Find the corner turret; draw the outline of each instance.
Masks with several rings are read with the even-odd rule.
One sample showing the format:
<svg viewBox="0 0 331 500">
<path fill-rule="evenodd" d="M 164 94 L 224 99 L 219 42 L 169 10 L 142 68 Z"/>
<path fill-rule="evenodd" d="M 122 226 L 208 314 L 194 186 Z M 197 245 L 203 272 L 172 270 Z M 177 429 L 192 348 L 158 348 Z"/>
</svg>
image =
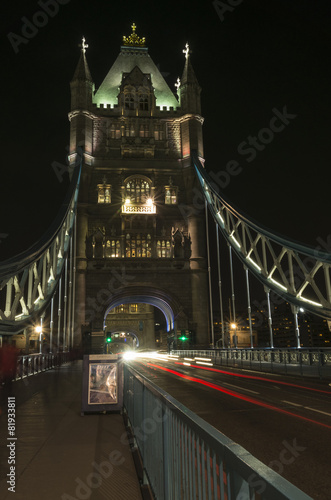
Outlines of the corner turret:
<svg viewBox="0 0 331 500">
<path fill-rule="evenodd" d="M 185 48 L 183 51 L 186 59 L 184 68 L 179 88 L 179 93 L 180 105 L 183 112 L 201 114 L 201 98 L 200 100 L 201 89 L 192 66 L 190 59 L 190 52 L 188 43 L 187 42 Z"/>
<path fill-rule="evenodd" d="M 71 91 L 71 111 L 69 114 L 70 126 L 71 130 L 70 135 L 70 148 L 69 157 L 70 165 L 75 165 L 78 148 L 81 148 L 84 155 L 85 163 L 87 160 L 87 155 L 91 158 L 92 152 L 92 136 L 93 116 L 91 112 L 94 92 L 94 85 L 85 55 L 86 49 L 88 46 L 85 42 L 84 36 L 80 45 L 81 49 L 81 55 L 72 80 L 70 83 Z"/>
<path fill-rule="evenodd" d="M 85 43 L 85 39 L 83 36 L 82 40 L 81 49 L 81 55 L 72 80 L 70 83 L 71 91 L 71 110 L 80 109 L 78 108 L 88 109 L 91 107 L 94 89 L 94 85 L 85 55 L 86 49 L 89 46 Z"/>
</svg>

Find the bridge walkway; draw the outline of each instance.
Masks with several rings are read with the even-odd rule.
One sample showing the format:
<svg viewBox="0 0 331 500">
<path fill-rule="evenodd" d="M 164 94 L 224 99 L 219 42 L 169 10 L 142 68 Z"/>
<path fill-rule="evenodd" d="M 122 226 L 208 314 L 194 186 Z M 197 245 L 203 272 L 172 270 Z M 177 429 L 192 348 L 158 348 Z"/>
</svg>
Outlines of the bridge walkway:
<svg viewBox="0 0 331 500">
<path fill-rule="evenodd" d="M 102 414 L 81 414 L 82 361 L 77 361 L 24 379 L 13 383 L 12 393 L 16 400 L 15 440 L 8 439 L 7 418 L 7 402 L 2 388 L 1 403 L 0 434 L 1 438 L 0 461 L 2 473 L 0 480 L 1 499 L 5 500 L 13 497 L 5 478 L 10 471 L 9 459 L 13 450 L 15 459 L 15 500 L 25 500 L 31 498 L 35 500 L 79 500 L 83 499 L 98 500 L 142 500 L 142 495 L 122 416 L 118 413 Z M 15 443 L 11 450 L 6 444 Z"/>
</svg>

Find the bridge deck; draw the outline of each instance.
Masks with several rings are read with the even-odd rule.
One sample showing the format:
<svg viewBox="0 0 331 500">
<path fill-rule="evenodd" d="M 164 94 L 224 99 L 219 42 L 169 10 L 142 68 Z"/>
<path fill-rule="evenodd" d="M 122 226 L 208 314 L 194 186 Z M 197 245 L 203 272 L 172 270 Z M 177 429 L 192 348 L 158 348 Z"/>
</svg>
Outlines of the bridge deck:
<svg viewBox="0 0 331 500">
<path fill-rule="evenodd" d="M 56 369 L 33 376 L 13 384 L 13 393 L 16 399 L 16 416 L 15 467 L 16 477 L 15 500 L 30 498 L 37 500 L 51 499 L 72 500 L 87 498 L 94 500 L 115 499 L 131 500 L 142 499 L 141 491 L 129 445 L 121 436 L 126 436 L 123 420 L 121 414 L 89 414 L 81 417 L 82 361 L 74 364 L 68 364 Z M 0 427 L 1 445 L 0 460 L 2 472 L 0 482 L 1 497 L 5 500 L 13 497 L 3 476 L 9 473 L 8 459 L 10 452 L 7 428 L 6 405 L 2 393 Z"/>
</svg>

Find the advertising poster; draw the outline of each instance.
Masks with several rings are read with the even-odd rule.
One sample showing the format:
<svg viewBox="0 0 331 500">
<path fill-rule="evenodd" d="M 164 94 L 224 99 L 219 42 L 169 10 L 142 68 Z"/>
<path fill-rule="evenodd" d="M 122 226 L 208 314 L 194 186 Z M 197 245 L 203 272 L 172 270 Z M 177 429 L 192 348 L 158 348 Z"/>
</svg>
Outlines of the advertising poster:
<svg viewBox="0 0 331 500">
<path fill-rule="evenodd" d="M 118 401 L 117 378 L 117 363 L 90 363 L 89 366 L 88 405 L 95 404 L 116 404 Z"/>
</svg>

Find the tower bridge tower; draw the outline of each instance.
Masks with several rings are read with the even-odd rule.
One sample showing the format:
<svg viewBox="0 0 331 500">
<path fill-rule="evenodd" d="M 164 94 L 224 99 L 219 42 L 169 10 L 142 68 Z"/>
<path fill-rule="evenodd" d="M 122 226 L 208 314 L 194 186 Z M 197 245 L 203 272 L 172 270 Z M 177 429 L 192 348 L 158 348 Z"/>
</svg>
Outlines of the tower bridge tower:
<svg viewBox="0 0 331 500">
<path fill-rule="evenodd" d="M 197 345 L 209 343 L 208 280 L 203 209 L 193 206 L 198 186 L 191 160 L 191 151 L 195 149 L 203 160 L 202 125 L 200 98 L 201 90 L 193 69 L 188 45 L 184 48 L 185 64 L 181 80 L 177 80 L 177 98 L 171 90 L 149 55 L 144 38 L 138 37 L 134 23 L 131 36 L 124 37 L 120 53 L 96 92 L 86 57 L 87 44 L 82 40 L 80 58 L 71 83 L 70 140 L 70 164 L 74 166 L 78 155 L 83 156 L 83 164 L 77 218 L 76 289 L 76 343 L 80 343 L 81 329 L 88 326 L 93 334 L 102 334 L 108 312 L 119 304 L 144 303 L 158 307 L 165 316 L 168 331 L 187 329 L 194 331 Z M 148 346 L 148 339 L 139 339 L 140 345 Z"/>
</svg>

